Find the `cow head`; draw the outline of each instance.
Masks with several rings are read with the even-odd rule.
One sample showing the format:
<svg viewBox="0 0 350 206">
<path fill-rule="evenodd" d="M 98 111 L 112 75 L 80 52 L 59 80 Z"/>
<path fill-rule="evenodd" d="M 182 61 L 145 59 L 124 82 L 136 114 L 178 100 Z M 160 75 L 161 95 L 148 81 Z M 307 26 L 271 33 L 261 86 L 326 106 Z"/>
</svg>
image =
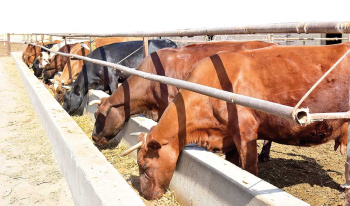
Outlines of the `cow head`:
<svg viewBox="0 0 350 206">
<path fill-rule="evenodd" d="M 32 65 L 32 68 L 36 77 L 42 77 L 43 73 L 43 70 L 45 66 L 49 63 L 48 54 L 47 52 L 42 52 L 36 57 Z"/>
<path fill-rule="evenodd" d="M 35 59 L 40 53 L 41 49 L 40 47 L 36 47 L 30 44 L 29 43 L 26 49 L 23 53 L 22 55 L 22 59 L 27 66 L 31 68 L 33 63 Z"/>
<path fill-rule="evenodd" d="M 167 142 L 162 142 L 162 143 L 157 140 L 152 138 L 152 128 L 151 130 L 151 134 L 143 133 L 138 137 L 138 145 L 137 145 L 140 149 L 137 156 L 137 162 L 139 167 L 140 179 L 141 195 L 145 197 L 148 200 L 156 199 L 160 198 L 168 187 L 171 179 L 175 170 L 177 160 L 178 156 L 178 152 Z M 125 152 L 123 155 L 131 152 L 131 150 Z M 138 148 L 132 148 L 133 150 Z"/>
<path fill-rule="evenodd" d="M 83 97 L 80 85 L 73 85 L 70 91 L 66 91 L 63 97 L 63 108 L 65 109 L 67 113 L 72 114 L 76 112 L 77 112 L 83 101 Z"/>
<path fill-rule="evenodd" d="M 67 87 L 65 88 L 66 87 L 56 82 L 53 83 L 54 93 L 54 97 L 61 105 L 63 102 L 64 94 L 65 94 Z"/>
<path fill-rule="evenodd" d="M 96 145 L 101 146 L 107 144 L 107 142 L 116 136 L 121 129 L 124 123 L 124 121 L 123 114 L 120 114 L 120 111 L 116 109 L 110 104 L 109 99 L 110 98 L 102 98 L 101 100 L 94 102 L 90 102 L 90 106 L 95 103 L 99 103 L 97 109 L 95 113 L 95 119 L 96 119 L 94 127 L 92 134 L 92 138 L 94 141 Z M 120 128 L 118 129 L 115 128 Z"/>
<path fill-rule="evenodd" d="M 50 63 L 45 65 L 45 67 L 43 69 L 43 81 L 46 82 L 48 81 L 46 80 L 53 78 L 55 74 L 57 71 L 56 69 L 52 68 L 52 64 L 51 62 L 53 61 L 50 61 Z"/>
</svg>

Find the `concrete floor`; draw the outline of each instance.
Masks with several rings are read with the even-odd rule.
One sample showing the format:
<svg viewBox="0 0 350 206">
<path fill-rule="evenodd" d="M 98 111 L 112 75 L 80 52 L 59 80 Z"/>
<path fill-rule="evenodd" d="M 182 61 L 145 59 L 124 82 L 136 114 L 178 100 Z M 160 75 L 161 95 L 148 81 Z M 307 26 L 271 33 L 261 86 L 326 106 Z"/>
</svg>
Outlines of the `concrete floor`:
<svg viewBox="0 0 350 206">
<path fill-rule="evenodd" d="M 31 104 L 28 96 L 23 86 L 22 80 L 11 57 L 2 57 L 0 60 L 0 80 L 1 84 L 0 91 L 0 163 L 0 205 L 74 205 L 69 189 L 56 161 L 52 152 L 51 146 Z"/>
</svg>

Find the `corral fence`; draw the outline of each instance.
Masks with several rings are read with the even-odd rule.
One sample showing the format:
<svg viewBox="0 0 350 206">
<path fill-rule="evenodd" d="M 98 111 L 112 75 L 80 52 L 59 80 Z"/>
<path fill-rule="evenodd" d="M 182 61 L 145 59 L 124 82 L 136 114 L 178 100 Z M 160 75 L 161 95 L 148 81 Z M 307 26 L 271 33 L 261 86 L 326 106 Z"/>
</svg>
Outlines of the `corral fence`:
<svg viewBox="0 0 350 206">
<path fill-rule="evenodd" d="M 153 37 L 183 37 L 204 36 L 211 38 L 216 35 L 247 35 L 256 34 L 267 37 L 268 41 L 281 40 L 299 40 L 303 41 L 312 40 L 316 40 L 349 41 L 350 26 L 350 22 L 319 22 L 315 23 L 311 22 L 309 23 L 297 23 L 275 24 L 222 28 L 206 29 L 191 29 L 170 31 L 148 32 L 125 32 L 109 34 L 34 34 L 37 35 L 46 35 L 64 38 L 80 38 L 105 37 L 144 37 L 144 43 L 147 43 L 148 38 Z M 126 73 L 162 83 L 167 84 L 213 97 L 226 101 L 262 111 L 296 121 L 299 124 L 306 125 L 316 121 L 321 121 L 325 119 L 345 119 L 350 120 L 350 112 L 330 113 L 324 113 L 310 114 L 307 109 L 298 109 L 299 103 L 296 107 L 292 107 L 250 97 L 229 92 L 185 81 L 138 71 L 124 66 L 90 58 L 73 54 L 69 54 L 53 51 L 37 44 L 31 43 L 32 45 L 39 46 L 44 49 L 57 54 L 87 61 L 105 66 L 111 67 Z M 350 174 L 350 138 L 348 138 L 347 153 L 347 161 L 345 165 L 345 174 L 346 182 L 343 186 L 345 189 L 345 201 L 346 205 L 350 205 Z M 281 33 L 304 34 L 340 34 L 344 36 L 340 37 L 324 38 L 322 37 L 276 38 L 271 34 L 279 34 Z M 319 81 L 318 83 L 346 57 L 350 52 L 350 50 L 339 59 Z M 317 82 L 302 99 L 300 102 L 317 86 Z M 147 44 L 144 49 L 147 51 Z M 348 130 L 350 133 L 350 126 Z"/>
</svg>

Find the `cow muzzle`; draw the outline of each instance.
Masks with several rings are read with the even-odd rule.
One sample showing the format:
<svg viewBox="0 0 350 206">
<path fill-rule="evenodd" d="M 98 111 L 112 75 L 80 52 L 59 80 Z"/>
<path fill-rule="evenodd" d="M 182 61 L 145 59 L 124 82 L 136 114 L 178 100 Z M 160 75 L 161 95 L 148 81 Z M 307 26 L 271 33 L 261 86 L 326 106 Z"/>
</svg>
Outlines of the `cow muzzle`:
<svg viewBox="0 0 350 206">
<path fill-rule="evenodd" d="M 99 147 L 106 145 L 108 142 L 108 140 L 104 137 L 98 137 L 93 135 L 92 138 L 94 142 L 95 145 Z"/>
</svg>

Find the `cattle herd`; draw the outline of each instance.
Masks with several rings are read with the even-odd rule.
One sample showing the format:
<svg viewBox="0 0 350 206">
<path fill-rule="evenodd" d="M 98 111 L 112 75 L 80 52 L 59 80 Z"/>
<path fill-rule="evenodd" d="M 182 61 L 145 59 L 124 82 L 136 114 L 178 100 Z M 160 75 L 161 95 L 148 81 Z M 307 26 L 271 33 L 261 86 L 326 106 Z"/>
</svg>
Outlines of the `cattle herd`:
<svg viewBox="0 0 350 206">
<path fill-rule="evenodd" d="M 23 60 L 46 85 L 53 90 L 55 97 L 69 114 L 81 115 L 84 107 L 83 100 L 89 89 L 96 89 L 108 92 L 110 97 L 95 101 L 90 104 L 99 104 L 95 113 L 96 120 L 92 134 L 92 138 L 96 146 L 102 146 L 117 135 L 128 119 L 134 115 L 142 114 L 158 122 L 148 133 L 141 133 L 138 138 L 138 144 L 124 154 L 139 148 L 137 160 L 139 166 L 141 194 L 148 200 L 160 198 L 168 186 L 173 175 L 180 152 L 188 143 L 195 143 L 211 151 L 225 154 L 227 160 L 256 175 L 258 171 L 257 164 L 258 160 L 265 161 L 269 159 L 269 152 L 272 141 L 287 145 L 310 146 L 321 144 L 335 140 L 334 150 L 339 149 L 344 154 L 347 138 L 347 120 L 328 120 L 315 122 L 307 126 L 301 126 L 293 121 L 214 98 L 160 83 L 147 80 L 140 77 L 127 75 L 112 68 L 48 53 L 49 52 L 29 44 L 22 56 Z M 57 51 L 76 54 L 125 66 L 149 73 L 175 78 L 289 106 L 295 106 L 302 97 L 312 86 L 350 47 L 350 43 L 322 46 L 281 46 L 276 44 L 257 41 L 239 42 L 212 42 L 195 44 L 179 47 L 172 41 L 167 39 L 149 40 L 148 55 L 143 59 L 142 49 L 143 41 L 130 41 L 107 44 L 92 51 L 82 42 L 66 45 L 61 42 L 37 43 Z M 311 113 L 348 112 L 350 73 L 350 57 L 346 57 L 309 96 L 301 106 L 308 107 Z M 257 139 L 266 140 L 261 154 L 257 156 Z"/>
</svg>

